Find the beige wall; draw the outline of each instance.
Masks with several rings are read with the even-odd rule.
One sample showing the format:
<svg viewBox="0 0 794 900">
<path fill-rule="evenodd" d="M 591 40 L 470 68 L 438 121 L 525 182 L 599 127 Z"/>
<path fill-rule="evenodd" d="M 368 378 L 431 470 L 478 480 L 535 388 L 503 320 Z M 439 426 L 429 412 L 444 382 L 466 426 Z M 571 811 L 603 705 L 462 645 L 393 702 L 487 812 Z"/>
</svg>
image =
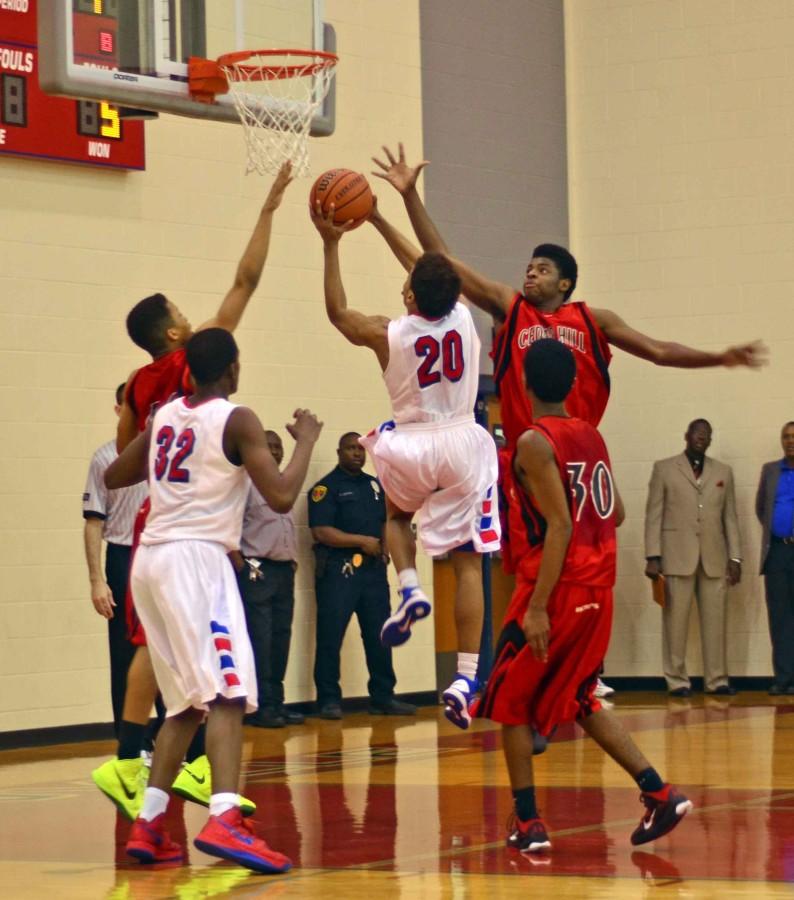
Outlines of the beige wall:
<svg viewBox="0 0 794 900">
<path fill-rule="evenodd" d="M 83 555 L 80 497 L 91 452 L 113 434 L 112 391 L 133 369 L 147 361 L 129 342 L 122 323 L 128 308 L 144 295 L 162 289 L 196 324 L 209 317 L 226 291 L 270 180 L 244 176 L 244 143 L 238 127 L 164 116 L 147 125 L 147 172 L 126 174 L 7 159 L 0 160 L 0 197 L 4 226 L 0 235 L 0 350 L 2 487 L 0 561 L 0 731 L 110 720 L 105 624 L 92 610 Z M 325 321 L 322 303 L 321 248 L 305 211 L 309 182 L 294 184 L 276 220 L 269 265 L 238 333 L 244 367 L 239 401 L 251 404 L 267 424 L 281 432 L 296 405 L 309 405 L 327 423 L 309 474 L 313 481 L 334 466 L 337 437 L 347 429 L 365 431 L 388 416 L 388 403 L 371 353 L 349 346 Z M 418 5 L 415 0 L 393 4 L 326 0 L 326 19 L 335 25 L 343 61 L 338 74 L 337 133 L 330 139 L 313 141 L 314 172 L 339 165 L 369 171 L 369 156 L 383 143 L 403 139 L 414 149 L 422 146 Z M 368 312 L 400 313 L 401 270 L 368 228 L 344 238 L 342 256 L 350 303 Z M 288 701 L 312 698 L 314 601 L 308 531 L 303 526 L 293 648 L 287 679 Z M 394 656 L 400 692 L 434 689 L 433 625 L 427 624 Z M 344 648 L 343 689 L 347 696 L 366 695 L 366 669 L 355 622 Z M 383 190 L 385 210 L 399 213 L 397 199 Z M 297 505 L 299 522 L 306 526 L 304 498 Z"/>
<path fill-rule="evenodd" d="M 683 372 L 659 369 L 619 353 L 613 364 L 613 395 L 604 426 L 629 514 L 622 530 L 616 619 L 606 671 L 613 675 L 660 674 L 660 612 L 651 604 L 643 570 L 642 526 L 646 489 L 652 461 L 681 451 L 686 423 L 697 415 L 710 419 L 714 427 L 713 455 L 734 466 L 746 566 L 744 583 L 729 598 L 729 667 L 732 675 L 772 674 L 762 584 L 757 574 L 759 531 L 751 509 L 761 463 L 779 455 L 780 424 L 794 417 L 791 387 L 794 364 L 794 309 L 791 266 L 794 241 L 794 145 L 790 51 L 794 38 L 791 4 L 763 0 L 741 3 L 706 0 L 566 0 L 566 23 L 571 245 L 582 267 L 578 297 L 614 310 L 639 329 L 653 335 L 714 350 L 762 337 L 771 349 L 771 364 L 762 374 L 722 370 Z M 702 672 L 695 641 L 690 642 L 693 672 Z"/>
</svg>

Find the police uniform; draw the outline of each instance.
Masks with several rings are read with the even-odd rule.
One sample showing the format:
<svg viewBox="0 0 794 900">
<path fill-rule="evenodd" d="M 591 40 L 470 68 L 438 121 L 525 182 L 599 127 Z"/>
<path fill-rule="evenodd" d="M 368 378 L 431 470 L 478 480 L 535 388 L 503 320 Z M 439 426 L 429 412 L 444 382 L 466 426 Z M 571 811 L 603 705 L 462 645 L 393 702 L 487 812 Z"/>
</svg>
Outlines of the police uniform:
<svg viewBox="0 0 794 900">
<path fill-rule="evenodd" d="M 357 548 L 339 548 L 317 543 L 314 547 L 316 565 L 315 578 L 317 606 L 316 651 L 314 674 L 319 707 L 341 703 L 340 674 L 340 652 L 345 632 L 354 611 L 358 617 L 369 673 L 368 690 L 373 707 L 384 707 L 391 703 L 396 682 L 390 650 L 380 644 L 380 630 L 390 614 L 389 593 L 385 562 L 379 557 L 368 556 Z M 384 494 L 377 479 L 365 473 L 350 474 L 338 466 L 308 491 L 309 524 L 312 528 L 330 526 L 344 532 L 381 538 L 386 517 Z"/>
</svg>

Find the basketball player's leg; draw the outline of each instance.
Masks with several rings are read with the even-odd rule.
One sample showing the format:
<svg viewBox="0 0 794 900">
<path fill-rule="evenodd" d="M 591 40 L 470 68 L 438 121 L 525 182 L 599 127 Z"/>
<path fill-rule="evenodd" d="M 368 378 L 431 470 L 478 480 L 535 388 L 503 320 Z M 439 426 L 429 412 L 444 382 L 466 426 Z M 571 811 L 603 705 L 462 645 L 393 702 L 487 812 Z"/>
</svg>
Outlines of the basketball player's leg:
<svg viewBox="0 0 794 900">
<path fill-rule="evenodd" d="M 447 719 L 460 728 L 468 729 L 471 719 L 468 707 L 480 687 L 477 677 L 484 613 L 484 595 L 482 579 L 482 556 L 469 544 L 454 550 L 451 555 L 455 577 L 455 588 L 454 611 L 458 646 L 456 672 L 455 678 L 442 695 Z"/>
<path fill-rule="evenodd" d="M 429 615 L 431 607 L 427 597 L 421 589 L 416 568 L 416 543 L 412 527 L 414 513 L 402 509 L 388 494 L 389 487 L 385 484 L 386 492 L 387 519 L 385 529 L 387 550 L 395 566 L 398 576 L 400 586 L 399 591 L 401 600 L 397 610 L 386 621 L 381 630 L 381 641 L 385 646 L 394 647 L 405 643 L 410 637 L 412 624 Z"/>
<path fill-rule="evenodd" d="M 693 808 L 693 804 L 670 784 L 664 781 L 640 750 L 617 716 L 611 710 L 601 709 L 579 720 L 579 724 L 599 745 L 602 749 L 634 779 L 641 791 L 641 796 L 646 808 L 646 813 L 630 838 L 635 845 L 651 841 L 669 832 Z"/>
</svg>

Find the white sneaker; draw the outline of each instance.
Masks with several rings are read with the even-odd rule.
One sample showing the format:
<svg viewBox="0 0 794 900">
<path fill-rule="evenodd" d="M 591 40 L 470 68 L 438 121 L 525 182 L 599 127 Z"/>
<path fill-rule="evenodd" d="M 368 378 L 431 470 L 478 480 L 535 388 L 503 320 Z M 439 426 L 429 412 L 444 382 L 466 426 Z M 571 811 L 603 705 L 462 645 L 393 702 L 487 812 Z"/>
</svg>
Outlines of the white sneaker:
<svg viewBox="0 0 794 900">
<path fill-rule="evenodd" d="M 597 681 L 594 693 L 596 698 L 603 699 L 613 696 L 615 693 L 615 689 L 611 687 L 598 678 Z"/>
</svg>

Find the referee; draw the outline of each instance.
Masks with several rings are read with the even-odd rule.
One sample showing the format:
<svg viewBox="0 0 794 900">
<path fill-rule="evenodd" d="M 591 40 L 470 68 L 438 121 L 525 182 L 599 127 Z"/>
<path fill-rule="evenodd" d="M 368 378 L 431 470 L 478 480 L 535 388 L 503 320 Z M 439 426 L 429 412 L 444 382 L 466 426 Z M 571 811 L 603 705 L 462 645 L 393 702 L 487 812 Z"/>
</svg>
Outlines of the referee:
<svg viewBox="0 0 794 900">
<path fill-rule="evenodd" d="M 147 495 L 146 482 L 118 490 L 105 489 L 103 476 L 106 469 L 117 456 L 115 439 L 97 448 L 91 459 L 83 498 L 84 542 L 90 581 L 92 602 L 98 614 L 107 619 L 110 660 L 111 688 L 114 728 L 117 737 L 124 701 L 127 671 L 136 648 L 128 641 L 126 632 L 125 599 L 130 563 L 133 527 L 135 515 Z M 115 413 L 119 416 L 125 384 L 121 383 L 115 391 Z M 104 572 L 101 563 L 101 547 L 103 539 L 107 544 Z"/>
</svg>

